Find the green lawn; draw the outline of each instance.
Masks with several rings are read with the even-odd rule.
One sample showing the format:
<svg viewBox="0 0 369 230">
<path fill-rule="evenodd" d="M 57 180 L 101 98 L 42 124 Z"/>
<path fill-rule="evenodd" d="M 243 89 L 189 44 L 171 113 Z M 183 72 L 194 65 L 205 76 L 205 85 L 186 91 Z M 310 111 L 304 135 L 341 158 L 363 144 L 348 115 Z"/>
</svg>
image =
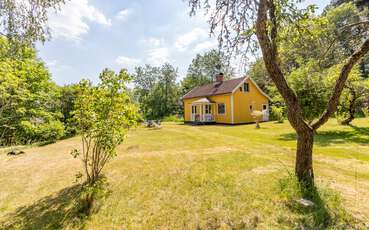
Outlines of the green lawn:
<svg viewBox="0 0 369 230">
<path fill-rule="evenodd" d="M 366 228 L 364 224 L 369 222 L 369 119 L 356 119 L 352 126 L 342 127 L 333 119 L 319 131 L 316 137 L 314 152 L 314 165 L 318 190 L 315 208 L 306 209 L 299 207 L 293 200 L 299 197 L 299 192 L 289 175 L 293 170 L 295 143 L 295 136 L 288 123 L 278 124 L 271 122 L 261 124 L 262 128 L 258 130 L 252 125 L 228 126 L 215 125 L 211 126 L 191 126 L 173 123 L 166 123 L 158 130 L 141 127 L 130 131 L 128 138 L 118 149 L 118 156 L 110 162 L 105 172 L 110 184 L 111 193 L 97 213 L 88 218 L 78 218 L 75 213 L 76 199 L 79 189 L 74 176 L 81 170 L 80 162 L 72 157 L 69 153 L 72 148 L 79 146 L 79 137 L 68 139 L 51 145 L 25 149 L 26 154 L 14 157 L 0 154 L 0 229 L 54 229 L 59 228 L 116 229 L 299 229 L 304 226 L 308 229 L 319 229 L 323 228 L 344 229 L 349 227 Z"/>
</svg>

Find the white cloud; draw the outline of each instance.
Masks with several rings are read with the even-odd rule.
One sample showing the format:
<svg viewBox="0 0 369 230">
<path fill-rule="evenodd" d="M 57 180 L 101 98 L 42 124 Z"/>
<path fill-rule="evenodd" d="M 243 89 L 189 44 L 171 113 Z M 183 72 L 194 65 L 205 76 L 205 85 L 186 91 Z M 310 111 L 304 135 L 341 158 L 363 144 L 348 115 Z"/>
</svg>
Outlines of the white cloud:
<svg viewBox="0 0 369 230">
<path fill-rule="evenodd" d="M 122 22 L 127 20 L 130 15 L 132 14 L 132 10 L 130 9 L 124 9 L 120 11 L 119 11 L 117 15 L 115 17 L 117 20 L 122 21 Z"/>
<path fill-rule="evenodd" d="M 169 62 L 170 52 L 168 48 L 164 47 L 157 47 L 159 48 L 154 48 L 147 51 L 147 55 L 148 57 L 146 61 L 151 64 L 155 66 L 158 66 L 164 64 L 165 62 Z"/>
<path fill-rule="evenodd" d="M 71 0 L 61 7 L 61 10 L 57 13 L 50 16 L 49 24 L 52 32 L 53 37 L 67 39 L 65 40 L 77 41 L 81 40 L 81 36 L 89 32 L 89 27 L 88 23 L 93 22 L 107 27 L 111 26 L 111 20 L 106 17 L 101 11 L 92 5 L 89 4 L 88 0 Z"/>
<path fill-rule="evenodd" d="M 160 38 L 152 37 L 148 37 L 150 38 L 145 38 L 141 40 L 141 43 L 145 45 L 147 47 L 158 47 L 164 44 L 164 40 Z"/>
<path fill-rule="evenodd" d="M 133 67 L 137 65 L 141 62 L 139 59 L 131 58 L 124 56 L 118 56 L 115 61 L 118 65 L 123 65 L 123 67 L 129 68 Z"/>
<path fill-rule="evenodd" d="M 217 41 L 213 40 L 211 41 L 205 41 L 196 45 L 194 49 L 193 49 L 195 53 L 199 53 L 203 51 L 208 51 L 217 47 L 218 44 Z"/>
<path fill-rule="evenodd" d="M 208 38 L 209 38 L 208 33 L 205 29 L 197 27 L 198 28 L 195 28 L 191 31 L 182 35 L 178 36 L 175 42 L 175 47 L 181 51 L 185 51 L 194 43 L 200 40 L 202 40 Z"/>
</svg>

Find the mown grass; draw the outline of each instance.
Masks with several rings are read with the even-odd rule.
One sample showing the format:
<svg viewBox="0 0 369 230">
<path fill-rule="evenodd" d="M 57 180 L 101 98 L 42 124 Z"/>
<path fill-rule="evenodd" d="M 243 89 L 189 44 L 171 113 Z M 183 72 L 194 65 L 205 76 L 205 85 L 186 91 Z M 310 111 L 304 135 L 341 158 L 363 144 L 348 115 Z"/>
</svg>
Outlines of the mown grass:
<svg viewBox="0 0 369 230">
<path fill-rule="evenodd" d="M 26 149 L 26 154 L 12 157 L 0 153 L 0 229 L 45 229 L 68 228 L 105 229 L 300 229 L 329 229 L 366 228 L 365 223 L 369 221 L 369 120 L 357 119 L 352 126 L 340 126 L 333 119 L 317 133 L 315 144 L 314 159 L 317 188 L 309 195 L 316 205 L 312 209 L 299 206 L 295 200 L 306 194 L 290 175 L 293 170 L 295 143 L 295 136 L 288 123 L 278 124 L 271 122 L 261 124 L 262 128 L 258 130 L 252 125 L 228 126 L 189 126 L 178 123 L 164 123 L 162 129 L 149 129 L 142 127 L 130 131 L 128 138 L 125 143 L 118 148 L 118 155 L 106 168 L 105 173 L 110 183 L 111 195 L 106 199 L 98 212 L 88 218 L 81 218 L 76 211 L 80 186 L 75 181 L 75 174 L 81 170 L 80 162 L 72 158 L 69 153 L 72 148 L 79 146 L 79 137 L 61 141 L 51 145 Z"/>
</svg>

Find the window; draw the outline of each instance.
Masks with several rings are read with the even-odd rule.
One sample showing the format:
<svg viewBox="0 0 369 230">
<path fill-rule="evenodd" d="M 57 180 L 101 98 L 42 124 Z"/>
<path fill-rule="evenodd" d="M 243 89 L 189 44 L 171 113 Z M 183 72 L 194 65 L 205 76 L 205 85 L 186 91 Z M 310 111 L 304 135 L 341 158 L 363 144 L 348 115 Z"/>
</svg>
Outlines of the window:
<svg viewBox="0 0 369 230">
<path fill-rule="evenodd" d="M 196 106 L 192 106 L 192 114 L 196 114 L 197 112 L 197 107 Z"/>
<path fill-rule="evenodd" d="M 223 115 L 225 114 L 225 104 L 224 103 L 220 103 L 219 105 L 218 103 L 218 114 Z"/>
<path fill-rule="evenodd" d="M 242 89 L 242 87 L 239 87 L 240 92 L 244 91 Z"/>
<path fill-rule="evenodd" d="M 251 104 L 249 107 L 250 111 L 253 111 L 253 106 Z"/>
<path fill-rule="evenodd" d="M 205 114 L 211 114 L 211 105 L 205 105 Z"/>
<path fill-rule="evenodd" d="M 263 104 L 263 110 L 267 110 L 267 105 L 265 104 Z"/>
<path fill-rule="evenodd" d="M 244 83 L 243 88 L 244 88 L 244 92 L 249 92 L 249 83 Z"/>
</svg>

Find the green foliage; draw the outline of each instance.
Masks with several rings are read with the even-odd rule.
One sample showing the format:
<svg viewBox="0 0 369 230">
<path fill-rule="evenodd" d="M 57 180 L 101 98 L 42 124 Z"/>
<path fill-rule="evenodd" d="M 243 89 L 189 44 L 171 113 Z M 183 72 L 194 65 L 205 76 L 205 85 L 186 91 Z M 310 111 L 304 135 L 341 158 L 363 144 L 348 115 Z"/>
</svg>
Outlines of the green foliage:
<svg viewBox="0 0 369 230">
<path fill-rule="evenodd" d="M 59 99 L 60 96 L 58 88 L 51 80 L 49 72 L 42 61 L 37 59 L 35 50 L 31 48 L 27 47 L 17 51 L 17 60 L 8 55 L 10 46 L 7 40 L 0 38 L 0 134 L 0 145 L 24 144 L 28 144 L 41 141 L 54 141 L 63 136 L 64 130 L 63 124 L 59 121 L 61 117 Z"/>
<path fill-rule="evenodd" d="M 233 75 L 233 70 L 223 53 L 216 50 L 212 50 L 203 54 L 197 54 L 190 65 L 188 69 L 186 77 L 182 80 L 181 85 L 181 92 L 182 96 L 197 86 L 203 85 L 214 81 L 214 76 L 220 72 L 224 72 L 225 78 L 229 78 Z"/>
<path fill-rule="evenodd" d="M 137 67 L 135 71 L 134 80 L 135 85 L 134 96 L 140 105 L 141 112 L 146 119 L 160 119 L 167 116 L 179 113 L 180 98 L 179 91 L 179 87 L 177 83 L 178 71 L 174 67 L 167 63 L 160 67 L 153 67 L 149 65 L 142 67 Z"/>
<path fill-rule="evenodd" d="M 296 94 L 299 99 L 299 102 L 304 114 L 305 119 L 310 122 L 322 114 L 327 104 L 329 96 L 329 90 L 330 88 L 324 80 L 326 76 L 321 71 L 321 70 L 316 68 L 316 61 L 312 60 L 304 65 L 302 65 L 298 68 L 292 71 L 287 77 L 288 82 Z M 339 75 L 331 75 L 336 77 Z"/>
<path fill-rule="evenodd" d="M 87 179 L 86 183 L 93 188 L 100 178 L 101 172 L 107 162 L 116 155 L 116 147 L 124 141 L 128 129 L 136 124 L 137 116 L 137 107 L 132 103 L 130 98 L 127 93 L 127 89 L 126 85 L 129 81 L 131 77 L 127 74 L 126 70 L 122 70 L 117 74 L 110 70 L 106 69 L 100 75 L 100 82 L 98 86 L 93 86 L 88 80 L 82 80 L 79 85 L 78 92 L 78 96 L 75 102 L 75 109 L 73 118 L 82 136 L 82 150 L 74 150 L 71 154 L 75 157 L 81 157 L 86 175 Z"/>
<path fill-rule="evenodd" d="M 365 107 L 366 108 L 362 108 L 362 111 L 365 117 L 368 118 L 369 116 L 369 108 Z"/>
<path fill-rule="evenodd" d="M 60 108 L 61 112 L 63 115 L 62 119 L 61 119 L 64 124 L 65 128 L 65 137 L 69 137 L 73 136 L 77 134 L 77 130 L 76 125 L 73 118 L 72 113 L 74 106 L 75 101 L 77 97 L 78 91 L 78 85 L 73 84 L 71 85 L 67 85 L 60 87 Z"/>
<path fill-rule="evenodd" d="M 2 27 L 2 31 L 10 41 L 11 45 L 18 45 L 24 43 L 28 45 L 36 41 L 41 41 L 43 42 L 50 36 L 47 23 L 48 21 L 48 13 L 52 10 L 58 10 L 61 5 L 64 4 L 65 0 L 37 0 L 39 1 L 27 0 L 20 1 L 12 0 L 0 0 L 0 23 Z"/>
<path fill-rule="evenodd" d="M 163 122 L 183 122 L 184 120 L 182 116 L 176 115 L 169 115 L 171 116 L 167 116 L 163 118 Z"/>
<path fill-rule="evenodd" d="M 290 86 L 295 92 L 303 110 L 305 119 L 310 122 L 317 118 L 324 112 L 333 87 L 340 72 L 341 64 L 361 42 L 360 28 L 356 28 L 357 36 L 352 37 L 352 30 L 343 30 L 344 26 L 348 24 L 357 22 L 362 14 L 353 4 L 344 4 L 335 8 L 330 8 L 320 16 L 315 16 L 311 13 L 308 17 L 299 19 L 300 21 L 292 23 L 284 27 L 279 35 L 280 36 L 279 51 L 281 59 L 283 71 Z M 362 66 L 360 65 L 361 74 L 356 66 L 348 79 L 344 92 L 341 95 L 340 103 L 336 117 L 343 120 L 348 116 L 350 103 L 355 103 L 354 107 L 361 107 L 363 103 L 363 98 L 367 97 L 368 86 Z M 270 81 L 262 59 L 258 58 L 252 65 L 247 74 L 251 77 L 272 97 L 274 103 L 278 104 L 279 107 L 283 107 L 283 99 L 274 85 Z M 295 26 L 298 22 L 299 26 Z"/>
<path fill-rule="evenodd" d="M 272 106 L 271 105 L 271 109 L 270 120 L 275 120 L 279 123 L 283 123 L 285 118 L 285 109 L 284 107 Z"/>
</svg>

